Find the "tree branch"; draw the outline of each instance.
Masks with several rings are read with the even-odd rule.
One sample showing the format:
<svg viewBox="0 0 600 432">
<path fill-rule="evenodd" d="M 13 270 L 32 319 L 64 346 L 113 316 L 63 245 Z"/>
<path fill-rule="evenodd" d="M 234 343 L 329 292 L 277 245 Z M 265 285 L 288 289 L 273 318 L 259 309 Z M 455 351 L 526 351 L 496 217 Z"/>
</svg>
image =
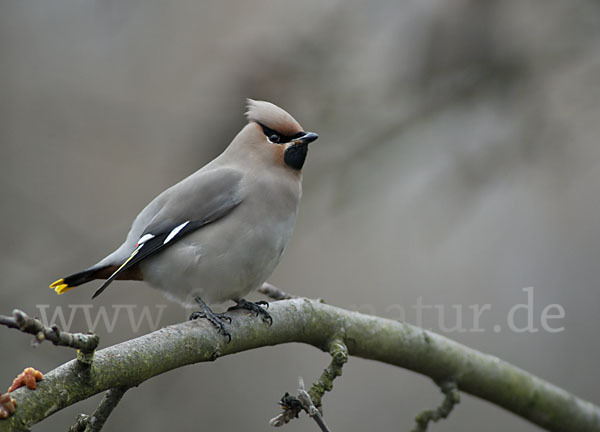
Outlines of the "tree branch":
<svg viewBox="0 0 600 432">
<path fill-rule="evenodd" d="M 310 417 L 313 418 L 321 430 L 323 432 L 330 432 L 323 419 L 322 418 L 321 411 L 315 406 L 313 401 L 309 393 L 305 391 L 304 383 L 301 377 L 299 380 L 298 399 L 301 404 L 303 409 L 307 412 Z"/>
<path fill-rule="evenodd" d="M 323 372 L 317 381 L 311 387 L 307 394 L 312 403 L 314 400 L 314 406 L 322 410 L 322 398 L 325 392 L 331 391 L 333 387 L 333 382 L 335 378 L 342 375 L 342 370 L 343 366 L 348 360 L 348 350 L 341 337 L 337 337 L 330 342 L 327 350 L 332 357 L 330 364 Z M 291 397 L 287 391 L 282 398 L 280 404 L 284 407 L 284 411 L 269 422 L 272 426 L 279 427 L 289 423 L 292 419 L 297 418 L 299 413 L 303 409 L 310 414 L 306 408 L 305 404 L 299 403 L 299 398 Z M 305 393 L 302 379 L 300 389 Z"/>
<path fill-rule="evenodd" d="M 0 324 L 35 336 L 35 342 L 39 343 L 45 340 L 51 341 L 54 345 L 74 348 L 88 355 L 92 354 L 99 344 L 99 337 L 94 334 L 70 333 L 64 331 L 60 331 L 57 326 L 47 327 L 40 320 L 30 317 L 21 310 L 16 309 L 12 311 L 13 317 L 0 315 Z"/>
<path fill-rule="evenodd" d="M 348 360 L 348 350 L 341 337 L 337 337 L 329 343 L 328 351 L 332 357 L 330 364 L 323 372 L 317 381 L 313 384 L 308 392 L 305 391 L 303 379 L 300 377 L 300 387 L 298 391 L 298 397 L 291 396 L 286 392 L 282 398 L 280 404 L 284 409 L 284 411 L 269 421 L 270 425 L 279 427 L 289 423 L 292 419 L 297 418 L 299 413 L 303 409 L 314 418 L 322 429 L 326 427 L 319 416 L 315 416 L 313 412 L 307 408 L 311 406 L 322 410 L 322 398 L 325 392 L 332 390 L 334 379 L 342 374 L 342 367 Z"/>
<path fill-rule="evenodd" d="M 129 389 L 125 387 L 119 387 L 108 390 L 105 394 L 101 402 L 92 415 L 80 414 L 77 418 L 76 424 L 69 429 L 69 432 L 99 432 L 114 409 L 118 404 L 127 390 Z"/>
<path fill-rule="evenodd" d="M 285 300 L 292 299 L 297 297 L 289 294 L 285 292 L 273 285 L 267 282 L 266 282 L 257 290 L 262 294 L 275 300 Z"/>
<path fill-rule="evenodd" d="M 460 390 L 494 403 L 550 431 L 600 431 L 600 408 L 495 357 L 481 353 L 444 337 L 408 324 L 349 311 L 306 299 L 292 299 L 271 303 L 272 327 L 245 313 L 232 313 L 233 319 L 229 329 L 234 339 L 228 344 L 207 321 L 191 321 L 167 327 L 146 335 L 97 351 L 93 363 L 86 367 L 75 360 L 62 365 L 46 374 L 35 391 L 20 388 L 12 393 L 19 405 L 10 419 L 0 420 L 0 431 L 23 431 L 59 410 L 111 388 L 135 386 L 154 376 L 185 365 L 214 360 L 222 356 L 261 347 L 293 342 L 307 343 L 327 352 L 332 341 L 341 336 L 351 355 L 383 362 L 411 370 L 430 377 L 436 382 L 454 382 Z"/>
<path fill-rule="evenodd" d="M 453 409 L 460 401 L 460 394 L 455 383 L 450 381 L 447 381 L 439 384 L 441 390 L 445 396 L 441 405 L 435 409 L 431 410 L 425 410 L 418 414 L 415 419 L 416 424 L 411 432 L 426 432 L 430 422 L 436 422 L 442 419 L 447 418 Z"/>
</svg>

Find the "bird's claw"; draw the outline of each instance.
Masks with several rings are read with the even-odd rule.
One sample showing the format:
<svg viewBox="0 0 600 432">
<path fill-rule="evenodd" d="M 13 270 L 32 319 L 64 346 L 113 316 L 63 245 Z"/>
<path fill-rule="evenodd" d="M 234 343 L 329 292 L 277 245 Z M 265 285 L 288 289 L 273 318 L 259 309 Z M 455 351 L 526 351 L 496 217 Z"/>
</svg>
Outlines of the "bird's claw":
<svg viewBox="0 0 600 432">
<path fill-rule="evenodd" d="M 272 317 L 268 311 L 261 306 L 266 306 L 268 309 L 268 302 L 265 301 L 251 302 L 244 299 L 240 299 L 237 304 L 229 308 L 228 311 L 238 310 L 241 309 L 248 310 L 254 312 L 255 316 L 261 316 L 262 320 L 270 326 L 272 325 L 273 321 Z"/>
<path fill-rule="evenodd" d="M 225 325 L 225 322 L 230 323 L 232 321 L 231 317 L 223 313 L 215 314 L 201 299 L 197 298 L 195 300 L 200 306 L 202 310 L 193 312 L 190 316 L 190 320 L 202 319 L 206 319 L 216 328 L 218 332 L 228 339 L 228 344 L 232 338 Z"/>
</svg>

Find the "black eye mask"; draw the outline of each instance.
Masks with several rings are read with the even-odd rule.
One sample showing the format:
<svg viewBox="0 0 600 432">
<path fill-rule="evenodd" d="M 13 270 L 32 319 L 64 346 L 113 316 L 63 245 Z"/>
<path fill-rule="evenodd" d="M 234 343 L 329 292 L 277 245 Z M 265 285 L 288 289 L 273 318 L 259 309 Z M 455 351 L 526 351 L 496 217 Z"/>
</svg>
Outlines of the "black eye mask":
<svg viewBox="0 0 600 432">
<path fill-rule="evenodd" d="M 303 136 L 306 132 L 299 132 L 293 135 L 285 135 L 270 128 L 260 123 L 258 123 L 261 127 L 266 137 L 273 143 L 278 144 L 282 144 L 287 143 L 295 139 Z"/>
</svg>

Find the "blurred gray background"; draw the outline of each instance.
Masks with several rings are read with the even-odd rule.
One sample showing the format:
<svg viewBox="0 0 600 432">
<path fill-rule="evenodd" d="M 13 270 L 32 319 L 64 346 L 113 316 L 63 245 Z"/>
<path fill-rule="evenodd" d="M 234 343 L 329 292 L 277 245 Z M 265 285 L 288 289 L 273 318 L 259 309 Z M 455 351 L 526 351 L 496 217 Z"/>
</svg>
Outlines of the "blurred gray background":
<svg viewBox="0 0 600 432">
<path fill-rule="evenodd" d="M 59 306 L 69 316 L 69 305 L 89 305 L 92 319 L 104 305 L 112 320 L 115 305 L 137 305 L 136 320 L 145 305 L 156 319 L 158 308 L 167 305 L 158 325 L 164 326 L 184 320 L 189 313 L 141 283 L 117 283 L 92 303 L 93 283 L 57 297 L 47 284 L 93 263 L 120 244 L 134 216 L 157 193 L 194 171 L 221 152 L 244 123 L 245 97 L 273 101 L 292 113 L 306 128 L 322 135 L 310 151 L 304 174 L 304 194 L 294 237 L 271 281 L 288 292 L 323 299 L 334 305 L 397 319 L 403 307 L 407 321 L 416 323 L 415 303 L 442 306 L 423 311 L 423 326 L 441 332 L 438 311 L 443 309 L 446 328 L 456 323 L 456 304 L 463 308 L 463 327 L 473 324 L 468 305 L 491 305 L 481 318 L 482 332 L 447 331 L 446 336 L 505 359 L 595 403 L 600 403 L 598 366 L 600 199 L 600 4 L 596 1 L 521 0 L 303 1 L 164 2 L 160 1 L 4 1 L 0 4 L 0 201 L 2 222 L 0 314 L 8 314 L 15 306 L 37 316 L 41 307 L 52 313 Z M 266 421 L 279 412 L 276 403 L 285 391 L 294 392 L 299 374 L 311 383 L 328 363 L 328 356 L 308 346 L 290 345 L 257 350 L 170 372 L 129 391 L 105 427 L 110 431 L 271 430 Z M 428 379 L 394 367 L 352 358 L 325 401 L 325 418 L 332 430 L 409 430 L 416 412 L 441 402 L 439 391 Z M 0 382 L 5 388 L 26 365 L 46 372 L 74 356 L 73 351 L 46 344 L 32 349 L 29 337 L 1 328 Z M 492 405 L 465 395 L 457 409 L 432 431 L 533 431 L 539 429 Z M 534 287 L 533 317 L 536 328 L 546 305 L 560 304 L 566 316 L 551 323 L 562 332 L 512 332 L 506 326 L 509 309 L 526 301 L 525 287 Z M 124 309 L 111 332 L 101 323 L 97 328 L 103 347 L 152 331 L 146 320 L 135 333 Z M 98 402 L 98 396 L 52 416 L 33 430 L 66 430 L 78 412 L 91 412 Z M 287 432 L 317 429 L 305 415 L 286 427 Z M 71 330 L 87 330 L 84 312 L 75 309 Z M 523 309 L 516 314 L 518 325 L 527 323 Z"/>
</svg>

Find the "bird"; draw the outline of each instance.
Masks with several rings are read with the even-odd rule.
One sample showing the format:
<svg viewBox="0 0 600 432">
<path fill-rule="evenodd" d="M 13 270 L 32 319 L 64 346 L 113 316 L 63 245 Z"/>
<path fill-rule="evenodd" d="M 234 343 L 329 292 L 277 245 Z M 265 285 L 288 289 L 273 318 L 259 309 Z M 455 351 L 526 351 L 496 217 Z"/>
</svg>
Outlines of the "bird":
<svg viewBox="0 0 600 432">
<path fill-rule="evenodd" d="M 169 298 L 186 306 L 193 305 L 201 309 L 191 314 L 190 319 L 206 318 L 222 334 L 232 340 L 226 325 L 232 318 L 225 313 L 215 314 L 209 305 L 232 301 L 236 304 L 227 310 L 248 309 L 272 325 L 272 318 L 264 306 L 269 307 L 266 301 L 250 302 L 244 298 L 264 283 L 279 263 L 293 232 L 302 192 L 302 170 L 307 156 L 309 144 L 318 138 L 318 134 L 306 131 L 288 112 L 270 102 L 248 99 L 246 115 L 248 122 L 220 155 L 195 172 L 156 196 L 135 218 L 124 242 L 114 251 L 89 268 L 62 278 L 49 285 L 59 295 L 93 280 L 105 280 L 92 296 L 97 298 L 114 280 L 143 280 Z"/>
</svg>

